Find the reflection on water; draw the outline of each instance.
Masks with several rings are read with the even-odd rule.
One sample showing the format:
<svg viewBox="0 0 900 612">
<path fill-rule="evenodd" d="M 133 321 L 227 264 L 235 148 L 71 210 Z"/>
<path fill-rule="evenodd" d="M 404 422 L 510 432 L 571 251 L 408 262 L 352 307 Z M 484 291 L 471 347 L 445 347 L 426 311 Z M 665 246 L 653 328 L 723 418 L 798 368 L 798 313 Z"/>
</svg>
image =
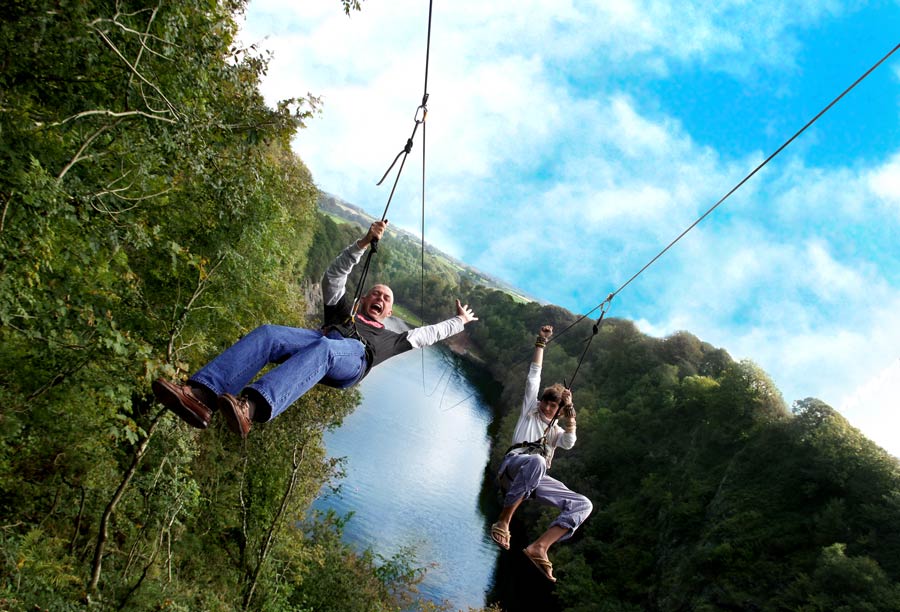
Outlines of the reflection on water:
<svg viewBox="0 0 900 612">
<path fill-rule="evenodd" d="M 360 549 L 368 547 L 387 558 L 405 547 L 415 547 L 419 567 L 433 564 L 420 588 L 421 595 L 438 602 L 446 600 L 459 609 L 484 606 L 498 552 L 485 535 L 485 518 L 479 509 L 479 496 L 489 452 L 488 426 L 491 419 L 490 408 L 454 364 L 456 358 L 443 349 L 431 348 L 407 352 L 374 369 L 360 385 L 363 401 L 338 430 L 326 434 L 325 441 L 329 457 L 346 457 L 346 476 L 337 495 L 325 496 L 313 505 L 320 510 L 331 508 L 339 514 L 355 513 L 345 528 L 345 539 Z"/>
</svg>

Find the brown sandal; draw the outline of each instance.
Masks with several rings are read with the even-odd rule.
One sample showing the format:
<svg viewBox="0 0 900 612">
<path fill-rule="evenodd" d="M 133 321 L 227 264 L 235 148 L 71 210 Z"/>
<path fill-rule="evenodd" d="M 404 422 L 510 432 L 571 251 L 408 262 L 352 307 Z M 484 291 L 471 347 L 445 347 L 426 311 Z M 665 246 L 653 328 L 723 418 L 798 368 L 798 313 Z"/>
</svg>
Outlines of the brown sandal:
<svg viewBox="0 0 900 612">
<path fill-rule="evenodd" d="M 509 550 L 510 542 L 510 534 L 509 530 L 499 526 L 497 522 L 491 525 L 490 532 L 490 536 L 495 543 L 503 550 Z"/>
<path fill-rule="evenodd" d="M 526 549 L 522 551 L 525 555 L 535 566 L 541 573 L 546 578 L 550 581 L 555 583 L 556 579 L 552 573 L 552 564 L 548 559 L 540 557 L 535 557 L 528 553 Z"/>
</svg>

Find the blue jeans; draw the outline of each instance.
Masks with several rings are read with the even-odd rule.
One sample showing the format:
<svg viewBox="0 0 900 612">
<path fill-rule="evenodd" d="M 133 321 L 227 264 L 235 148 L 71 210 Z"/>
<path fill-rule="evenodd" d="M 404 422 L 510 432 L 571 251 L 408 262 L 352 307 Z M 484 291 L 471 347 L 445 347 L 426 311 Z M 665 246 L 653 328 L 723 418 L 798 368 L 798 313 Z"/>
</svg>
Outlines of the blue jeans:
<svg viewBox="0 0 900 612">
<path fill-rule="evenodd" d="M 255 329 L 226 350 L 193 375 L 190 379 L 205 386 L 217 394 L 228 393 L 235 395 L 246 389 L 252 389 L 264 398 L 271 411 L 269 421 L 277 416 L 317 383 L 339 388 L 347 388 L 358 382 L 366 372 L 366 357 L 363 343 L 355 339 L 344 338 L 335 330 L 326 335 L 316 330 L 273 325 L 264 325 Z M 250 381 L 269 363 L 280 364 L 249 385 Z"/>
</svg>

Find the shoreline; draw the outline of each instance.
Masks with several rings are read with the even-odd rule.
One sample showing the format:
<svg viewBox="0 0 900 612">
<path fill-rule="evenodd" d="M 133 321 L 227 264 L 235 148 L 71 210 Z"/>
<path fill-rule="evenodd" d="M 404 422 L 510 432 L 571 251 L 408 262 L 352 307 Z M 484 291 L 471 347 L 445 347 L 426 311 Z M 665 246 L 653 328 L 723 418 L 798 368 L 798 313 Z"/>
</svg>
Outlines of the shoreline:
<svg viewBox="0 0 900 612">
<path fill-rule="evenodd" d="M 485 361 L 473 350 L 473 344 L 465 329 L 463 331 L 448 338 L 438 343 L 445 346 L 456 355 L 469 360 L 479 365 L 484 365 Z M 393 331 L 398 332 L 408 331 L 413 328 L 407 321 L 395 315 L 387 318 L 384 323 L 387 328 Z"/>
</svg>

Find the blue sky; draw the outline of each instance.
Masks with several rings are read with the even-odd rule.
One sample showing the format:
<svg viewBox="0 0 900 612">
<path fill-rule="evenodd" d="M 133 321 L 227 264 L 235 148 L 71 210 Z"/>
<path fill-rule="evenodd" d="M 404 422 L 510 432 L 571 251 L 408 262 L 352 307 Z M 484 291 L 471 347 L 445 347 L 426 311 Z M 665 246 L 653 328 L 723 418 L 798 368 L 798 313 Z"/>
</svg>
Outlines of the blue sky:
<svg viewBox="0 0 900 612">
<path fill-rule="evenodd" d="M 528 1 L 434 0 L 428 86 L 425 237 L 429 243 L 540 298 L 583 314 L 621 285 L 865 71 L 900 42 L 900 2 L 808 1 L 786 2 Z M 788 402 L 812 396 L 827 402 L 881 446 L 900 457 L 900 126 L 900 50 L 612 300 L 609 315 L 634 320 L 645 333 L 660 337 L 684 329 L 742 359 L 750 359 L 770 375 Z M 368 1 L 348 18 L 337 1 L 251 0 L 240 38 L 274 54 L 262 90 L 270 102 L 309 93 L 323 98 L 322 111 L 293 142 L 319 187 L 380 216 L 387 202 L 390 184 L 374 186 L 409 136 L 423 91 L 428 1 Z M 390 223 L 418 233 L 421 222 L 421 130 L 389 208 Z"/>
</svg>

